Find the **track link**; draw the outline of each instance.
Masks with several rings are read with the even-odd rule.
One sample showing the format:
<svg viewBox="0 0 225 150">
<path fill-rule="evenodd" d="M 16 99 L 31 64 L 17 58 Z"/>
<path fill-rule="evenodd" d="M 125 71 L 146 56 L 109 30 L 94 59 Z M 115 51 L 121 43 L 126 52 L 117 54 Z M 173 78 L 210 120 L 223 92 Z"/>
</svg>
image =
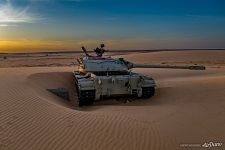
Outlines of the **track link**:
<svg viewBox="0 0 225 150">
<path fill-rule="evenodd" d="M 154 96 L 155 92 L 155 87 L 142 87 L 142 97 L 140 98 L 149 98 L 153 96 Z"/>
<path fill-rule="evenodd" d="M 81 107 L 87 105 L 92 105 L 94 103 L 95 97 L 95 90 L 86 90 L 82 91 L 79 91 L 78 100 L 78 105 Z"/>
</svg>

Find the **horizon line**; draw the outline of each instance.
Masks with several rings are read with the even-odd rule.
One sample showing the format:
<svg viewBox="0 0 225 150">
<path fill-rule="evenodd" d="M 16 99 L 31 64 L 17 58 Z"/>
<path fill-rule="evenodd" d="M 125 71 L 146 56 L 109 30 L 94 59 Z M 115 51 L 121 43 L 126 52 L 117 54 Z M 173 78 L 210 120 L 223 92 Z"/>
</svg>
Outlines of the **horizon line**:
<svg viewBox="0 0 225 150">
<path fill-rule="evenodd" d="M 170 48 L 168 49 L 128 49 L 114 50 L 110 50 L 107 52 L 149 52 L 166 51 L 177 51 L 194 50 L 225 50 L 225 48 Z M 20 55 L 27 54 L 50 54 L 67 53 L 83 53 L 83 51 L 81 50 L 69 50 L 63 51 L 64 50 L 60 51 L 47 51 L 31 52 L 0 52 L 0 55 L 9 54 L 16 54 Z M 95 52 L 93 51 L 88 50 L 89 53 Z"/>
</svg>

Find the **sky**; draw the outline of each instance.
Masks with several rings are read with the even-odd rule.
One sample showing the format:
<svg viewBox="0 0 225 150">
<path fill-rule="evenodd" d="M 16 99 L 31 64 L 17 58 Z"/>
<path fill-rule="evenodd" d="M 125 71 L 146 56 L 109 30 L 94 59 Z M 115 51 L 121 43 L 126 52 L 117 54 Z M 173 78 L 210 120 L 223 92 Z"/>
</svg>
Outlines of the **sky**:
<svg viewBox="0 0 225 150">
<path fill-rule="evenodd" d="M 113 49 L 117 50 L 126 49 L 171 49 L 218 48 L 225 48 L 225 0 L 0 0 L 0 52 L 22 52 L 79 50 L 82 45 L 92 49 L 101 43 L 105 43 L 108 49 Z"/>
</svg>

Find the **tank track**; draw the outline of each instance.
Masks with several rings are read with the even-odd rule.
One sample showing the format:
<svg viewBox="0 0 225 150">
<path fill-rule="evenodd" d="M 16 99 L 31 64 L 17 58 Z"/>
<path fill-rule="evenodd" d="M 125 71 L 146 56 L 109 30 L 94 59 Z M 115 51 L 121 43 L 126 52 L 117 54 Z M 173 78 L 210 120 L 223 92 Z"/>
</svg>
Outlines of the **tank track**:
<svg viewBox="0 0 225 150">
<path fill-rule="evenodd" d="M 78 87 L 78 83 L 77 79 L 75 75 L 80 73 L 76 72 L 74 72 L 74 76 L 76 88 L 78 99 L 78 106 L 81 107 L 87 105 L 92 105 L 94 103 L 95 99 L 95 90 L 82 90 L 80 91 Z"/>
<path fill-rule="evenodd" d="M 85 90 L 77 92 L 79 93 L 78 96 L 78 105 L 81 107 L 87 105 L 93 105 L 93 104 L 95 100 L 95 90 Z"/>
<path fill-rule="evenodd" d="M 154 96 L 155 92 L 155 87 L 142 87 L 142 97 L 140 98 L 149 98 L 153 96 Z"/>
</svg>

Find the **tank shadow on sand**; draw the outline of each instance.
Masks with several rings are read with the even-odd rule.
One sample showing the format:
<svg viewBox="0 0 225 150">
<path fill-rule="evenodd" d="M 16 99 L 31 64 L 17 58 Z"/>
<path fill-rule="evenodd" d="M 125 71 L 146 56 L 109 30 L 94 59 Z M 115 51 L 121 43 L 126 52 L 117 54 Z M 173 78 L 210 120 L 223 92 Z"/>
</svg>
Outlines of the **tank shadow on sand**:
<svg viewBox="0 0 225 150">
<path fill-rule="evenodd" d="M 46 90 L 56 95 L 57 96 L 58 96 L 68 101 L 70 100 L 69 96 L 69 92 L 68 89 L 64 88 L 59 88 L 55 89 L 48 89 Z"/>
</svg>

